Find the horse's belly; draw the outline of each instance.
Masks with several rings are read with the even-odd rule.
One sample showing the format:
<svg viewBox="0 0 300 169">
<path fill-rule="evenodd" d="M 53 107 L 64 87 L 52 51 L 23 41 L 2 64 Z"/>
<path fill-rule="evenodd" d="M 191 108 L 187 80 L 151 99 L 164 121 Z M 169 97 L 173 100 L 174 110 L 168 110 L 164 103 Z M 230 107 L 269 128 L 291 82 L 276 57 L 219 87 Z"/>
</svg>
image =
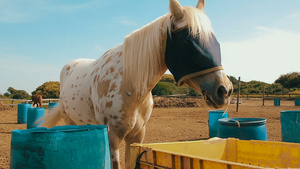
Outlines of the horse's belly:
<svg viewBox="0 0 300 169">
<path fill-rule="evenodd" d="M 86 97 L 78 95 L 78 97 L 74 97 L 62 99 L 64 105 L 64 109 L 67 116 L 74 122 L 78 125 L 91 124 L 97 124 L 96 121 L 94 111 L 91 105 L 88 100 L 82 99 Z"/>
<path fill-rule="evenodd" d="M 65 89 L 62 91 L 61 98 L 64 108 L 65 111 L 68 117 L 77 124 L 79 125 L 90 124 L 97 124 L 95 116 L 95 113 L 92 101 L 91 101 L 89 93 L 87 88 L 89 88 L 88 84 L 82 84 L 80 85 L 75 83 L 73 84 L 66 83 Z"/>
</svg>

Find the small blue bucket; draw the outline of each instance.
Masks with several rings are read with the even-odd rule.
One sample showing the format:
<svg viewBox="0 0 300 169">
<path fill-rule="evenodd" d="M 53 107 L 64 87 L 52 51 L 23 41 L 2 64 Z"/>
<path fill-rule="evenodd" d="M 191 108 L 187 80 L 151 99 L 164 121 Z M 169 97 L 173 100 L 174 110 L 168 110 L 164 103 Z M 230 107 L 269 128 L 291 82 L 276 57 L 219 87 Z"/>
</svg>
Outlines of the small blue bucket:
<svg viewBox="0 0 300 169">
<path fill-rule="evenodd" d="M 274 99 L 274 106 L 280 106 L 280 99 Z"/>
<path fill-rule="evenodd" d="M 209 136 L 210 138 L 214 137 L 218 137 L 219 124 L 218 119 L 224 118 L 228 118 L 228 113 L 223 110 L 210 110 L 209 113 L 209 122 L 208 120 L 209 128 Z"/>
<path fill-rule="evenodd" d="M 48 108 L 51 109 L 60 104 L 57 102 L 49 102 Z"/>
<path fill-rule="evenodd" d="M 295 99 L 295 106 L 300 106 L 300 99 Z"/>
<path fill-rule="evenodd" d="M 27 129 L 38 127 L 41 123 L 43 123 L 44 120 L 36 124 L 34 124 L 36 120 L 37 120 L 45 116 L 45 108 L 28 108 L 27 117 Z"/>
<path fill-rule="evenodd" d="M 282 141 L 287 142 L 300 143 L 300 111 L 294 110 L 291 111 L 281 111 L 280 122 L 281 120 L 282 137 Z"/>
<path fill-rule="evenodd" d="M 18 120 L 18 124 L 23 124 L 27 123 L 27 116 L 28 108 L 31 108 L 32 106 L 31 104 L 23 103 L 19 104 L 18 105 L 18 114 L 17 118 L 18 116 L 17 122 Z"/>
<path fill-rule="evenodd" d="M 106 125 L 87 125 L 83 126 L 59 126 L 48 129 L 40 127 L 24 130 L 12 130 L 11 149 L 11 161 L 10 159 L 11 169 L 31 169 L 35 168 L 56 169 L 62 168 L 65 169 L 81 169 L 85 168 L 96 169 L 96 168 L 107 169 L 111 169 L 110 153 L 107 129 Z"/>
<path fill-rule="evenodd" d="M 219 137 L 222 138 L 227 138 L 231 137 L 236 138 L 243 140 L 263 140 L 267 141 L 267 130 L 265 125 L 266 121 L 266 119 L 260 118 L 224 118 L 218 120 L 220 125 L 219 130 Z"/>
</svg>

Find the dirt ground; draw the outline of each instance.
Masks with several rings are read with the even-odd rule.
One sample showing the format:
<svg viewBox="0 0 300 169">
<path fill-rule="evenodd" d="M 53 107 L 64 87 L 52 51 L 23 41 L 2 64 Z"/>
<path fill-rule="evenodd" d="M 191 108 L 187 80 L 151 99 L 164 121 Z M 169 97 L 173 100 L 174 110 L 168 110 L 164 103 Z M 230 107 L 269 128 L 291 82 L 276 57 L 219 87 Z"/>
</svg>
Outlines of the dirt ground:
<svg viewBox="0 0 300 169">
<path fill-rule="evenodd" d="M 197 101 L 188 99 L 183 101 L 184 103 L 175 99 L 167 100 L 155 100 L 156 105 L 154 109 L 153 113 L 147 126 L 144 143 L 156 143 L 165 142 L 184 141 L 208 139 L 209 135 L 208 120 L 208 113 L 211 109 L 202 102 L 204 101 L 196 100 Z M 239 105 L 239 112 L 236 112 L 236 105 L 234 104 L 229 105 L 228 110 L 228 114 L 230 118 L 239 117 L 255 117 L 268 119 L 266 124 L 268 135 L 268 141 L 281 141 L 280 111 L 291 110 L 300 110 L 300 107 L 294 106 L 294 101 L 281 101 L 281 106 L 274 106 L 273 100 L 269 100 L 265 102 L 265 106 L 262 106 L 262 99 L 253 99 L 251 100 L 242 100 L 242 104 Z M 0 168 L 3 169 L 9 168 L 10 158 L 10 151 L 11 131 L 17 129 L 26 129 L 26 124 L 17 124 L 17 112 L 16 108 L 12 109 L 8 108 L 4 108 L 0 108 Z M 122 143 L 121 156 L 122 165 L 124 165 L 124 143 Z M 62 121 L 59 125 L 63 125 Z M 186 106 L 184 107 L 177 107 L 179 106 Z M 169 106 L 165 106 L 166 103 Z M 172 103 L 176 102 L 176 104 Z"/>
</svg>

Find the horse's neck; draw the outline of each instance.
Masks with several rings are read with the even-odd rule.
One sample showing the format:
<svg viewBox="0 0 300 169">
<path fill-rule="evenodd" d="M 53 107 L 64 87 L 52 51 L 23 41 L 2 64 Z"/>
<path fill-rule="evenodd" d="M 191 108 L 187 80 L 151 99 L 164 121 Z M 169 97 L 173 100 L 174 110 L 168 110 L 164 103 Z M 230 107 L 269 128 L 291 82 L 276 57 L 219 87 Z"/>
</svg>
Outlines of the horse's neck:
<svg viewBox="0 0 300 169">
<path fill-rule="evenodd" d="M 124 73 L 124 79 L 127 85 L 131 87 L 133 92 L 138 96 L 142 96 L 145 93 L 149 93 L 153 89 L 167 69 L 164 59 L 165 51 L 167 27 L 169 25 L 165 24 L 167 17 L 165 16 L 160 18 L 140 29 L 135 31 L 131 34 L 126 37 L 124 43 L 124 53 L 123 57 Z"/>
<path fill-rule="evenodd" d="M 146 85 L 146 88 L 143 89 L 140 94 L 136 93 L 136 88 L 133 87 L 135 86 L 130 85 L 130 81 L 126 79 L 123 76 L 123 83 L 126 86 L 127 90 L 136 95 L 136 98 L 138 98 L 138 100 L 144 100 L 150 94 L 152 90 L 155 86 L 160 80 L 161 78 L 167 70 L 168 69 L 166 65 L 165 64 L 164 59 L 161 60 L 163 60 L 159 66 L 160 67 L 153 67 L 152 69 L 152 73 L 155 75 L 150 76 L 150 77 Z M 122 51 L 123 51 L 124 44 L 123 44 L 119 46 L 117 50 L 122 49 Z M 139 72 L 136 72 L 136 74 L 131 74 L 132 77 L 136 77 Z M 122 64 L 123 70 L 124 72 L 123 62 L 124 62 L 121 58 L 121 62 L 118 64 Z M 164 58 L 164 49 L 161 53 L 163 54 L 162 58 Z M 115 55 L 114 57 L 116 57 Z"/>
<path fill-rule="evenodd" d="M 148 97 L 149 93 L 150 95 L 152 90 L 160 80 L 161 78 L 167 70 L 168 69 L 167 66 L 166 66 L 164 61 L 162 61 L 160 66 L 158 67 L 160 68 L 156 67 L 158 68 L 153 67 L 152 72 L 153 70 L 154 75 L 148 77 L 151 77 L 146 85 L 147 87 L 143 90 L 142 91 L 138 97 L 139 98 L 142 100 L 143 100 L 147 97 Z M 164 56 L 160 56 L 163 58 L 164 58 Z"/>
<path fill-rule="evenodd" d="M 138 98 L 144 98 L 148 96 L 151 91 L 159 81 L 167 69 L 165 62 L 166 33 L 168 31 L 161 32 L 162 29 L 157 29 L 155 34 L 157 37 L 155 41 L 151 41 L 139 43 L 145 39 L 149 39 L 148 33 L 142 31 L 142 30 L 132 34 L 130 37 L 127 37 L 124 43 L 116 47 L 109 50 L 103 57 L 102 63 L 111 62 L 108 64 L 121 68 L 113 70 L 121 70 L 122 78 L 122 82 L 123 90 L 125 90 L 136 96 Z M 152 44 L 150 45 L 144 45 L 146 44 Z"/>
</svg>

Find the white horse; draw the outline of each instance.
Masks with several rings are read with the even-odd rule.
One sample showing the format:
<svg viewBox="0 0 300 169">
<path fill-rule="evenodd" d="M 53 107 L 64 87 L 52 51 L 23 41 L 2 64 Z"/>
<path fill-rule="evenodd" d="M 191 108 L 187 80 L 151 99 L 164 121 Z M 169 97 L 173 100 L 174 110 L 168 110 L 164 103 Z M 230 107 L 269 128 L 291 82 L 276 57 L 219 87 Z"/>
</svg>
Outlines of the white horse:
<svg viewBox="0 0 300 169">
<path fill-rule="evenodd" d="M 199 0 L 196 8 L 192 7 L 182 7 L 177 0 L 170 0 L 170 12 L 127 36 L 124 43 L 106 52 L 103 56 L 96 60 L 90 59 L 79 59 L 72 61 L 65 65 L 61 72 L 60 97 L 59 106 L 55 107 L 51 113 L 45 117 L 45 121 L 41 126 L 48 127 L 53 127 L 62 117 L 67 125 L 83 125 L 87 124 L 102 125 L 107 125 L 109 129 L 108 133 L 110 142 L 112 168 L 120 168 L 119 150 L 121 141 L 125 139 L 126 145 L 126 152 L 125 157 L 126 169 L 129 165 L 130 152 L 129 150 L 130 144 L 143 141 L 145 133 L 145 127 L 149 119 L 153 109 L 153 101 L 151 91 L 168 68 L 174 76 L 179 85 L 186 84 L 205 96 L 206 101 L 211 107 L 220 108 L 228 104 L 232 90 L 232 84 L 224 72 L 221 65 L 219 45 L 214 36 L 209 19 L 203 12 L 204 0 Z"/>
</svg>

